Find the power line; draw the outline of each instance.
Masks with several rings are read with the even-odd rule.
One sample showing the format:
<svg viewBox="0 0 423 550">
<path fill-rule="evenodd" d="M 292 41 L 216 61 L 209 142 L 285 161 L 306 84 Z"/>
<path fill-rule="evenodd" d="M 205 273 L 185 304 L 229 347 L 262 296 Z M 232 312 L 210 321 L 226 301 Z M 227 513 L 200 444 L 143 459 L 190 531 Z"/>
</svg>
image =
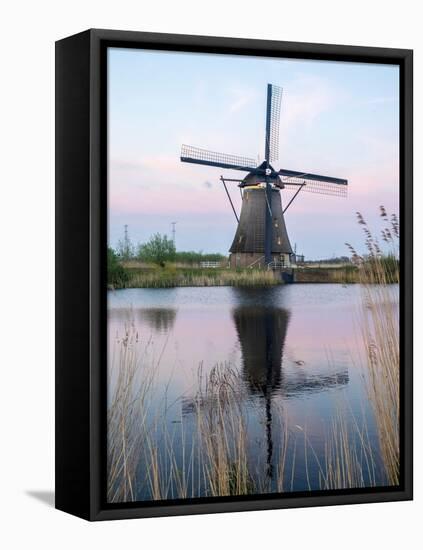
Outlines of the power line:
<svg viewBox="0 0 423 550">
<path fill-rule="evenodd" d="M 171 221 L 172 229 L 172 238 L 173 244 L 175 247 L 176 249 L 176 225 L 177 221 L 173 221 L 172 223 Z"/>
</svg>

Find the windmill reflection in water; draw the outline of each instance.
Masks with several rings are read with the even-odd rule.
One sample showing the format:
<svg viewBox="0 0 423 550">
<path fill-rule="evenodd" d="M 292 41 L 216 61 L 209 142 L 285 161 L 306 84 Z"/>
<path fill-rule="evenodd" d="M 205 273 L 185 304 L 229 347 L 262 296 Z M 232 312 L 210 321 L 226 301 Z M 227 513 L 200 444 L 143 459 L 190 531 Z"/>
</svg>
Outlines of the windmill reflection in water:
<svg viewBox="0 0 423 550">
<path fill-rule="evenodd" d="M 232 318 L 236 329 L 242 357 L 242 367 L 241 374 L 249 399 L 259 398 L 259 402 L 263 403 L 266 449 L 266 469 L 269 480 L 273 479 L 273 456 L 274 438 L 272 433 L 273 425 L 272 409 L 274 399 L 280 398 L 289 399 L 323 391 L 348 384 L 349 378 L 347 367 L 337 371 L 329 370 L 321 374 L 307 373 L 306 367 L 295 371 L 282 368 L 283 362 L 285 342 L 291 315 L 290 310 L 268 304 L 253 304 L 236 306 L 232 312 Z M 185 397 L 182 402 L 182 411 L 185 416 L 194 413 L 197 407 L 213 407 L 214 404 Z M 303 367 L 303 362 L 298 360 L 297 365 Z M 242 288 L 236 290 L 242 293 Z"/>
</svg>

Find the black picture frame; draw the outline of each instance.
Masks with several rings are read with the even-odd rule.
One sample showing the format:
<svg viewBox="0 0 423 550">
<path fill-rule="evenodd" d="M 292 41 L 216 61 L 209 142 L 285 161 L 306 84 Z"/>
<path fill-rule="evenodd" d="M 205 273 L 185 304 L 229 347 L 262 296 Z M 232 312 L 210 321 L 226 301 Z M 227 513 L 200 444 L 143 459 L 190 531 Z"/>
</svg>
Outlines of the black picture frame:
<svg viewBox="0 0 423 550">
<path fill-rule="evenodd" d="M 348 504 L 407 500 L 412 499 L 412 435 L 413 431 L 412 342 L 412 258 L 413 100 L 413 54 L 412 50 L 303 43 L 91 29 L 56 42 L 56 407 L 56 508 L 88 520 L 100 520 Z M 106 335 L 107 173 L 107 125 L 106 51 L 109 46 L 128 48 L 344 61 L 398 65 L 400 70 L 400 211 L 402 229 L 401 244 L 400 327 L 401 357 L 401 483 L 398 489 L 387 488 L 326 491 L 312 493 L 224 498 L 111 505 L 105 502 L 105 447 Z"/>
</svg>

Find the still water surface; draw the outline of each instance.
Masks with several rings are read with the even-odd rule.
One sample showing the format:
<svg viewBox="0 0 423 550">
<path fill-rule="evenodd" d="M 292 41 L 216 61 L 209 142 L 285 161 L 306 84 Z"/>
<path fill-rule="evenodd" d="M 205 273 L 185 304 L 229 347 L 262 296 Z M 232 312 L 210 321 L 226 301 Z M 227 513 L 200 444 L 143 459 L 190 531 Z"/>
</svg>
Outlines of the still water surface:
<svg viewBox="0 0 423 550">
<path fill-rule="evenodd" d="M 341 406 L 360 422 L 365 418 L 370 441 L 376 440 L 372 415 L 363 381 L 363 360 L 359 327 L 360 286 L 298 284 L 259 289 L 227 287 L 209 287 L 158 289 L 128 289 L 108 292 L 109 372 L 111 360 L 116 354 L 116 346 L 129 324 L 135 325 L 146 362 L 160 366 L 157 376 L 155 400 L 150 414 L 157 414 L 157 408 L 166 406 L 167 423 L 171 426 L 184 421 L 188 427 L 184 437 L 189 438 L 190 415 L 197 390 L 199 365 L 205 376 L 216 364 L 229 365 L 239 371 L 248 419 L 248 437 L 249 451 L 272 478 L 272 469 L 275 465 L 280 428 L 273 419 L 275 409 L 283 410 L 294 438 L 306 438 L 320 460 L 324 461 L 324 442 L 335 408 Z M 296 452 L 295 465 L 287 463 L 288 490 L 297 491 L 319 488 L 319 474 L 317 465 L 308 464 L 306 474 L 304 453 Z M 148 489 L 139 485 L 137 499 L 149 499 Z M 114 383 L 112 375 L 109 382 L 109 394 Z M 175 437 L 174 446 L 180 445 Z"/>
</svg>

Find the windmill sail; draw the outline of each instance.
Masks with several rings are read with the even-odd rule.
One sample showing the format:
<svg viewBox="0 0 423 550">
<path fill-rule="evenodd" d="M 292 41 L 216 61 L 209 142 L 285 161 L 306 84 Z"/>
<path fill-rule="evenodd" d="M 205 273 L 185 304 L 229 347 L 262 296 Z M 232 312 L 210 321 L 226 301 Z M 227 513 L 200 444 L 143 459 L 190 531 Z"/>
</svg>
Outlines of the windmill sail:
<svg viewBox="0 0 423 550">
<path fill-rule="evenodd" d="M 215 152 L 187 145 L 182 145 L 181 154 L 181 161 L 184 162 L 199 164 L 230 169 L 246 171 L 254 171 L 258 163 L 255 160 L 250 158 L 222 153 Z"/>
<path fill-rule="evenodd" d="M 291 178 L 295 178 L 304 179 L 339 185 L 347 186 L 348 182 L 346 179 L 344 179 L 315 174 L 305 172 L 301 172 L 284 169 L 278 171 L 278 175 L 285 176 Z"/>
<path fill-rule="evenodd" d="M 280 117 L 280 113 L 282 94 L 282 88 L 268 83 L 267 92 L 267 101 L 266 124 L 265 149 L 265 158 L 269 163 L 279 159 L 279 139 Z"/>
<path fill-rule="evenodd" d="M 302 191 L 330 196 L 347 197 L 348 182 L 344 179 L 308 173 L 302 173 L 283 169 L 278 172 L 279 175 L 286 176 L 281 178 L 284 188 L 293 188 L 302 185 Z"/>
<path fill-rule="evenodd" d="M 298 188 L 298 186 L 302 185 L 302 192 L 306 192 L 324 195 L 329 196 L 335 196 L 343 198 L 347 198 L 347 186 L 343 186 L 335 184 L 324 182 L 312 180 L 308 180 L 307 178 L 301 179 L 296 178 L 295 181 L 292 178 L 287 181 L 283 180 L 283 184 L 285 188 L 290 189 Z"/>
</svg>

